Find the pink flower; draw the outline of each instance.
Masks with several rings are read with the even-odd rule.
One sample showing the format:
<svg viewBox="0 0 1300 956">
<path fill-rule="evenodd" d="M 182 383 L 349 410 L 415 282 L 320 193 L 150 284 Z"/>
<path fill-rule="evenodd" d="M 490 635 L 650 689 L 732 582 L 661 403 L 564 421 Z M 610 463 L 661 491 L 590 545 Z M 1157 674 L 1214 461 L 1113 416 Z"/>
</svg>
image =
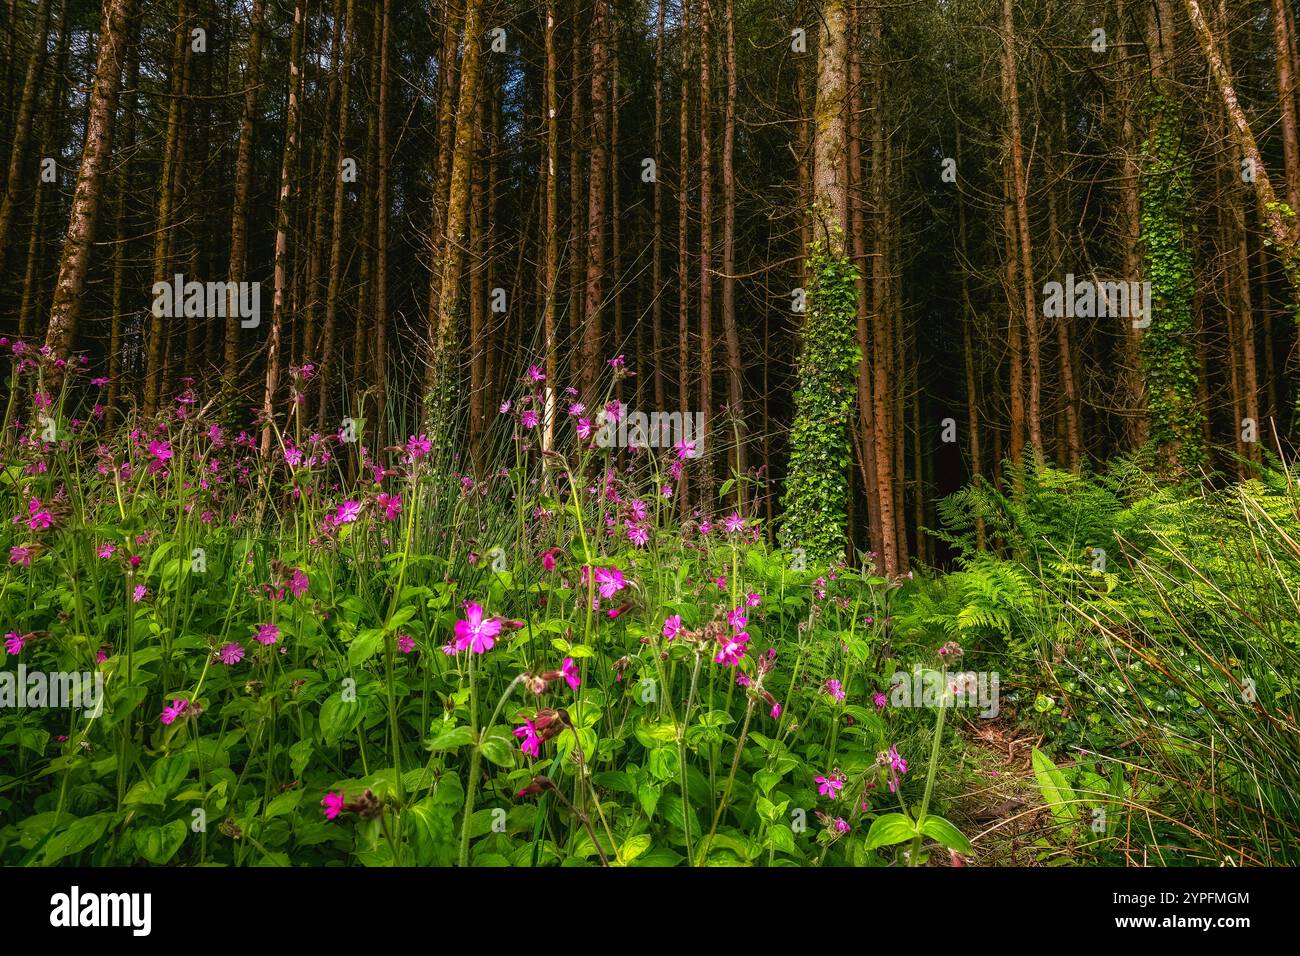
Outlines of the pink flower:
<svg viewBox="0 0 1300 956">
<path fill-rule="evenodd" d="M 5 646 L 6 652 L 11 655 L 18 655 L 24 648 L 27 642 L 27 636 L 21 636 L 16 632 L 11 632 L 6 635 Z"/>
<path fill-rule="evenodd" d="M 100 544 L 97 548 L 96 553 L 99 558 L 104 559 L 110 558 L 114 554 L 115 548 L 113 544 L 108 542 Z"/>
<path fill-rule="evenodd" d="M 523 412 L 520 419 L 522 427 L 529 430 L 536 428 L 540 420 L 538 414 L 535 410 L 529 409 Z"/>
<path fill-rule="evenodd" d="M 321 803 L 324 808 L 323 814 L 327 820 L 333 820 L 341 814 L 344 808 L 345 797 L 343 792 L 335 793 L 331 791 L 322 799 Z"/>
<path fill-rule="evenodd" d="M 540 757 L 540 748 L 541 738 L 536 734 L 537 729 L 531 719 L 525 719 L 525 725 L 514 729 L 513 734 L 521 740 L 521 751 L 535 758 Z"/>
<path fill-rule="evenodd" d="M 407 447 L 408 458 L 412 461 L 416 461 L 430 453 L 432 447 L 431 443 L 423 433 L 418 436 L 412 436 L 408 438 Z"/>
<path fill-rule="evenodd" d="M 895 745 L 891 745 L 889 752 L 889 758 L 892 769 L 901 775 L 907 773 L 908 768 L 906 760 L 900 757 Z"/>
<path fill-rule="evenodd" d="M 300 599 L 309 591 L 309 579 L 305 572 L 300 569 L 295 568 L 290 578 L 289 587 L 290 591 L 294 597 Z"/>
<path fill-rule="evenodd" d="M 241 644 L 237 642 L 232 642 L 224 645 L 219 652 L 219 658 L 223 664 L 230 666 L 239 663 L 243 658 L 245 654 L 245 650 Z"/>
<path fill-rule="evenodd" d="M 649 540 L 649 530 L 643 525 L 629 525 L 627 529 L 626 534 L 628 541 L 636 547 L 643 547 L 647 545 Z"/>
<path fill-rule="evenodd" d="M 887 703 L 887 696 L 882 692 L 877 691 L 873 695 L 873 702 L 877 710 L 883 710 Z"/>
<path fill-rule="evenodd" d="M 11 547 L 10 552 L 10 563 L 17 564 L 23 567 L 30 567 L 34 553 L 32 548 L 16 545 Z"/>
<path fill-rule="evenodd" d="M 594 575 L 601 597 L 608 599 L 613 597 L 615 593 L 624 589 L 626 585 L 622 572 L 616 568 L 599 568 Z"/>
<path fill-rule="evenodd" d="M 528 377 L 535 383 L 539 383 L 545 380 L 546 376 L 539 365 L 533 364 L 528 367 L 527 373 Z"/>
<path fill-rule="evenodd" d="M 593 430 L 590 418 L 579 418 L 576 427 L 576 432 L 579 438 L 583 440 L 590 438 Z"/>
<path fill-rule="evenodd" d="M 542 564 L 544 569 L 549 572 L 555 571 L 556 566 L 556 557 L 562 550 L 558 548 L 551 548 L 542 554 Z"/>
<path fill-rule="evenodd" d="M 409 654 L 415 649 L 415 641 L 411 636 L 403 634 L 398 636 L 397 641 L 397 646 L 400 652 L 404 654 Z"/>
<path fill-rule="evenodd" d="M 782 712 L 782 707 L 780 703 L 774 703 L 771 708 L 770 714 L 773 719 L 779 719 Z"/>
<path fill-rule="evenodd" d="M 149 453 L 159 462 L 165 462 L 173 457 L 173 451 L 169 443 L 165 441 L 153 440 L 149 446 Z"/>
<path fill-rule="evenodd" d="M 844 700 L 845 694 L 840 681 L 837 679 L 828 679 L 825 683 L 823 688 L 828 695 L 838 702 Z"/>
<path fill-rule="evenodd" d="M 735 631 L 743 631 L 747 625 L 747 617 L 743 608 L 738 607 L 729 612 L 728 619 L 729 626 Z"/>
<path fill-rule="evenodd" d="M 352 523 L 358 518 L 361 510 L 361 503 L 356 501 L 348 500 L 337 506 L 336 513 L 329 519 L 334 524 L 338 525 Z"/>
<path fill-rule="evenodd" d="M 280 629 L 274 624 L 260 624 L 256 628 L 254 639 L 265 646 L 269 646 L 275 644 L 280 636 Z"/>
<path fill-rule="evenodd" d="M 180 699 L 173 699 L 171 705 L 164 707 L 160 717 L 161 724 L 168 725 L 173 723 L 176 719 L 184 714 L 187 708 L 187 701 Z"/>
<path fill-rule="evenodd" d="M 736 512 L 734 512 L 724 520 L 724 526 L 728 534 L 734 534 L 744 529 L 744 519 Z"/>
<path fill-rule="evenodd" d="M 483 654 L 494 646 L 496 638 L 502 628 L 502 621 L 498 618 L 484 619 L 482 606 L 467 602 L 465 606 L 466 617 L 455 624 L 456 650 L 461 651 L 469 649 L 478 654 Z"/>
<path fill-rule="evenodd" d="M 571 658 L 565 658 L 562 667 L 562 675 L 566 681 L 573 690 L 577 690 L 581 683 L 577 666 Z"/>
<path fill-rule="evenodd" d="M 52 514 L 43 507 L 39 499 L 32 497 L 29 503 L 29 516 L 28 525 L 31 530 L 46 530 L 52 523 Z"/>
<path fill-rule="evenodd" d="M 664 623 L 662 629 L 663 636 L 670 641 L 676 638 L 682 629 L 682 623 L 680 615 L 672 615 L 667 618 Z"/>
<path fill-rule="evenodd" d="M 384 516 L 386 521 L 395 521 L 402 509 L 402 500 L 400 495 L 391 496 L 382 492 L 377 497 L 377 502 L 384 510 Z"/>
<path fill-rule="evenodd" d="M 735 666 L 745 656 L 748 635 L 742 633 L 721 643 L 721 648 L 715 656 L 715 662 L 729 666 Z"/>
<path fill-rule="evenodd" d="M 133 601 L 137 603 L 143 600 L 148 595 L 148 590 L 146 586 L 142 584 L 135 586 L 133 593 Z"/>
<path fill-rule="evenodd" d="M 719 590 L 726 590 L 727 586 L 727 578 L 723 574 L 714 579 L 714 583 Z"/>
<path fill-rule="evenodd" d="M 753 608 L 758 606 L 761 602 L 761 598 L 756 592 L 749 592 L 746 596 L 745 601 L 746 607 Z"/>
<path fill-rule="evenodd" d="M 821 796 L 828 796 L 831 800 L 836 799 L 840 790 L 845 786 L 845 780 L 836 774 L 831 776 L 819 776 L 815 777 L 815 781 L 818 785 L 818 791 Z"/>
</svg>

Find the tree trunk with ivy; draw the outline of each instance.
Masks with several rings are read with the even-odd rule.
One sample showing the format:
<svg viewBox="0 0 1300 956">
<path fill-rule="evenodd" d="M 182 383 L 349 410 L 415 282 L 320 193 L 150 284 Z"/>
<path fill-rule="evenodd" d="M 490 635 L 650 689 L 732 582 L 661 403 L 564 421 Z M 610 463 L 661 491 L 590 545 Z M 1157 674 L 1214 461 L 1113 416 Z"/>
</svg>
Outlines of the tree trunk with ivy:
<svg viewBox="0 0 1300 956">
<path fill-rule="evenodd" d="M 1191 189 L 1182 117 L 1172 99 L 1156 91 L 1149 106 L 1150 126 L 1142 152 L 1141 203 L 1141 241 L 1145 274 L 1151 285 L 1151 315 L 1140 346 L 1146 377 L 1151 442 L 1159 470 L 1171 479 L 1193 476 L 1205 462 L 1202 413 L 1198 400 L 1198 367 L 1193 291 L 1192 240 L 1188 223 Z"/>
<path fill-rule="evenodd" d="M 806 268 L 809 284 L 790 441 L 790 459 L 784 499 L 785 519 L 781 534 L 784 547 L 801 549 L 812 562 L 830 561 L 844 551 L 850 457 L 847 433 L 860 354 L 856 346 L 856 271 L 845 253 L 848 212 L 848 146 L 844 107 L 848 90 L 848 28 L 845 0 L 825 0 L 822 11 L 814 123 L 814 237 Z"/>
</svg>

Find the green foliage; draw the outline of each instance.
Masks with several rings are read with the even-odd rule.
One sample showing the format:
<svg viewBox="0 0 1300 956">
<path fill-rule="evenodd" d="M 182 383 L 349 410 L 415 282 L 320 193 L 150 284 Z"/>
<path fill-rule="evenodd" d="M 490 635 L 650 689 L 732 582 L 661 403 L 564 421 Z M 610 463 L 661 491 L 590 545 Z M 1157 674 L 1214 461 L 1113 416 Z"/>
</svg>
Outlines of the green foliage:
<svg viewBox="0 0 1300 956">
<path fill-rule="evenodd" d="M 1002 555 L 964 550 L 963 570 L 929 585 L 899 613 L 901 627 L 916 621 L 942 634 L 964 634 L 962 620 L 989 626 L 983 633 L 1017 681 L 1006 701 L 1060 753 L 1090 758 L 1053 767 L 1046 755 L 1036 755 L 1034 765 L 1044 796 L 1072 842 L 1082 838 L 1097 853 L 1113 852 L 1119 833 L 1156 843 L 1168 861 L 1259 863 L 1294 862 L 1300 824 L 1300 670 L 1296 665 L 1300 636 L 1300 546 L 1294 531 L 1300 511 L 1293 472 L 1265 466 L 1255 479 L 1219 490 L 1169 486 L 1128 462 L 1116 462 L 1104 475 L 1064 476 L 1049 468 L 1025 470 L 1023 499 L 1013 503 L 986 485 L 945 500 L 940 512 L 953 519 L 949 539 L 968 550 L 972 515 L 981 513 L 1006 547 Z M 1159 814 L 1143 836 L 1122 821 L 1135 822 L 1148 806 Z M 1088 813 L 1064 818 L 1069 790 Z M 1099 559 L 1089 542 L 1101 542 L 1107 554 Z"/>
<path fill-rule="evenodd" d="M 808 313 L 803 332 L 793 422 L 791 426 L 789 468 L 783 502 L 785 514 L 780 536 L 787 547 L 802 547 L 814 561 L 828 561 L 843 553 L 848 493 L 848 470 L 851 460 L 847 429 L 854 398 L 856 369 L 861 359 L 855 340 L 856 272 L 846 256 L 836 254 L 819 241 L 810 252 L 808 270 L 813 282 L 808 294 Z"/>
<path fill-rule="evenodd" d="M 1156 92 L 1148 103 L 1149 131 L 1142 148 L 1140 236 L 1145 276 L 1152 288 L 1152 313 L 1149 327 L 1142 334 L 1141 352 L 1146 381 L 1152 440 L 1163 474 L 1176 477 L 1197 473 L 1206 460 L 1203 434 L 1204 414 L 1198 402 L 1198 361 L 1195 341 L 1194 282 L 1190 226 L 1192 194 L 1191 163 L 1184 142 L 1185 123 L 1174 100 Z"/>
<path fill-rule="evenodd" d="M 870 865 L 903 861 L 896 847 L 868 839 L 880 814 L 902 810 L 923 853 L 935 845 L 972 852 L 959 827 L 940 816 L 944 795 L 913 773 L 896 774 L 875 756 L 891 747 L 919 766 L 932 714 L 881 710 L 873 700 L 899 662 L 886 657 L 894 583 L 836 566 L 793 567 L 789 553 L 771 549 L 758 519 L 737 514 L 707 530 L 659 494 L 671 467 L 693 468 L 670 448 L 627 461 L 570 431 L 562 448 L 543 457 L 519 411 L 513 462 L 478 480 L 450 471 L 418 435 L 363 462 L 361 448 L 294 429 L 264 458 L 253 440 L 224 434 L 188 392 L 163 421 L 129 422 L 109 436 L 90 423 L 61 442 L 10 443 L 0 475 L 0 611 L 8 628 L 0 682 L 27 671 L 84 673 L 103 682 L 102 707 L 16 706 L 0 683 L 0 862 L 11 865 L 250 865 L 475 866 Z M 490 647 L 456 647 L 479 613 L 496 630 Z M 12 401 L 28 403 L 37 383 L 18 382 Z M 818 776 L 840 781 L 842 793 L 819 792 Z"/>
</svg>

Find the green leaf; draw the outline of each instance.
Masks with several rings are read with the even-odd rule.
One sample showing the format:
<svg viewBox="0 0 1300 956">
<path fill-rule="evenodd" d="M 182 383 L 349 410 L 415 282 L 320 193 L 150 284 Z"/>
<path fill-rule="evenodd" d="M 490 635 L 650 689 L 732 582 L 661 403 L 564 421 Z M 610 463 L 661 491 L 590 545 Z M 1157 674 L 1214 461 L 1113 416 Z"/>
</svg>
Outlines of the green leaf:
<svg viewBox="0 0 1300 956">
<path fill-rule="evenodd" d="M 783 823 L 772 825 L 768 830 L 767 839 L 768 846 L 774 851 L 795 854 L 797 850 L 793 834 L 789 826 Z"/>
<path fill-rule="evenodd" d="M 365 713 L 359 701 L 355 700 L 348 702 L 343 701 L 341 695 L 331 695 L 322 705 L 319 719 L 321 732 L 328 743 L 335 744 L 354 729 L 360 723 Z"/>
<path fill-rule="evenodd" d="M 473 729 L 467 725 L 461 725 L 443 731 L 426 744 L 426 748 L 432 751 L 438 751 L 455 750 L 473 742 Z"/>
<path fill-rule="evenodd" d="M 291 813 L 301 801 L 303 794 L 302 790 L 293 790 L 282 794 L 273 799 L 267 807 L 263 815 L 265 819 L 271 819 L 275 817 Z"/>
<path fill-rule="evenodd" d="M 176 820 L 162 826 L 148 826 L 140 828 L 135 834 L 135 843 L 137 851 L 148 861 L 157 865 L 166 864 L 176 853 L 184 842 L 186 834 L 186 823 L 182 820 Z"/>
<path fill-rule="evenodd" d="M 907 816 L 901 813 L 890 813 L 877 818 L 872 824 L 867 837 L 867 848 L 872 849 L 897 844 L 914 838 L 918 834 L 913 821 Z"/>
<path fill-rule="evenodd" d="M 418 866 L 448 867 L 454 862 L 457 846 L 453 823 L 454 810 L 450 803 L 435 796 L 425 798 L 408 809 L 402 817 L 415 858 L 413 862 Z"/>
<path fill-rule="evenodd" d="M 648 850 L 653 842 L 650 834 L 640 834 L 629 838 L 620 846 L 619 857 L 624 864 L 629 864 Z"/>
<path fill-rule="evenodd" d="M 376 654 L 383 645 L 384 637 L 384 631 L 377 629 L 368 629 L 359 633 L 349 645 L 348 656 L 349 667 L 356 668 Z"/>
<path fill-rule="evenodd" d="M 1061 825 L 1069 825 L 1076 821 L 1075 796 L 1072 790 L 1067 784 L 1064 776 L 1049 758 L 1035 747 L 1032 752 L 1032 766 L 1041 792 L 1053 815 Z"/>
<path fill-rule="evenodd" d="M 100 840 L 114 816 L 110 811 L 87 817 L 73 820 L 70 825 L 46 843 L 43 864 L 47 866 L 53 865 L 66 857 L 79 853 Z"/>
<path fill-rule="evenodd" d="M 515 751 L 510 739 L 499 734 L 494 734 L 486 737 L 480 745 L 480 751 L 490 762 L 498 766 L 514 768 L 515 764 Z"/>
<path fill-rule="evenodd" d="M 921 824 L 920 831 L 940 843 L 947 848 L 965 854 L 970 854 L 974 849 L 958 828 L 942 817 L 927 815 Z"/>
</svg>

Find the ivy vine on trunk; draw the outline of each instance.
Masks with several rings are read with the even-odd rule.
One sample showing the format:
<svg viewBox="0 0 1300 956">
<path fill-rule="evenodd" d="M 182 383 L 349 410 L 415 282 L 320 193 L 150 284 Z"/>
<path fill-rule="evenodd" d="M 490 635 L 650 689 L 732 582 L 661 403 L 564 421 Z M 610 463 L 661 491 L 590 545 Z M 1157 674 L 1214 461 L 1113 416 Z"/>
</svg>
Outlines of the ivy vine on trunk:
<svg viewBox="0 0 1300 956">
<path fill-rule="evenodd" d="M 801 548 L 812 561 L 830 560 L 844 550 L 850 455 L 847 429 L 855 391 L 856 372 L 861 356 L 855 341 L 857 272 L 847 257 L 831 250 L 820 240 L 810 248 L 808 310 L 800 356 L 794 416 L 790 434 L 790 459 L 784 499 L 785 517 L 781 538 L 787 548 Z"/>
</svg>

